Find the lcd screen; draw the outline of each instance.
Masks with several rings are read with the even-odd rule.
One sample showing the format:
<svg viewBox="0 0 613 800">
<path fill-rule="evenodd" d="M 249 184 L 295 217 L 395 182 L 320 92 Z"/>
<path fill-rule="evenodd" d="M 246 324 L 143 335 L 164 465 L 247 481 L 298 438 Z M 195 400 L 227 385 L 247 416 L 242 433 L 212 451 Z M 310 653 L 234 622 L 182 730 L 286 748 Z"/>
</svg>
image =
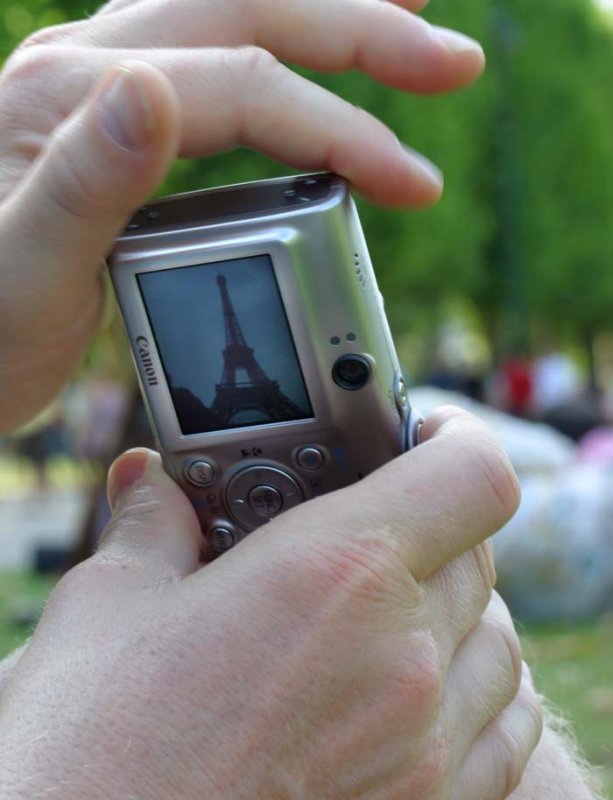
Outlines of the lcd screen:
<svg viewBox="0 0 613 800">
<path fill-rule="evenodd" d="M 250 257 L 138 274 L 137 279 L 163 366 L 181 430 L 185 435 L 311 418 L 313 413 L 271 261 L 268 255 Z"/>
</svg>

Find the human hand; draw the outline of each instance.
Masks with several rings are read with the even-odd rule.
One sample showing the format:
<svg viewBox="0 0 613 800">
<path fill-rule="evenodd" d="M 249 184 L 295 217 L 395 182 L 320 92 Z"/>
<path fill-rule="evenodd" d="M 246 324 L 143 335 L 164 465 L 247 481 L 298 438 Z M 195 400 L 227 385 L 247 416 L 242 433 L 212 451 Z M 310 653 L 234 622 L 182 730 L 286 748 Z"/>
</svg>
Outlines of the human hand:
<svg viewBox="0 0 613 800">
<path fill-rule="evenodd" d="M 354 486 L 306 503 L 264 526 L 215 562 L 198 570 L 201 533 L 190 505 L 153 456 L 137 450 L 122 457 L 111 470 L 109 492 L 115 514 L 98 553 L 66 576 L 52 596 L 34 636 L 5 685 L 0 706 L 0 776 L 5 800 L 17 800 L 61 792 L 63 800 L 130 798 L 165 800 L 289 798 L 327 800 L 499 800 L 513 791 L 540 733 L 540 706 L 523 672 L 519 646 L 506 607 L 492 591 L 494 572 L 487 538 L 515 511 L 519 491 L 508 460 L 483 424 L 466 414 L 446 410 L 426 420 L 422 445 Z"/>
<path fill-rule="evenodd" d="M 293 167 L 339 172 L 372 201 L 393 205 L 424 205 L 436 200 L 441 190 L 441 176 L 426 160 L 400 145 L 393 134 L 377 120 L 287 69 L 277 58 L 327 72 L 358 68 L 394 88 L 425 93 L 450 90 L 471 82 L 483 68 L 483 51 L 470 39 L 428 24 L 411 11 L 423 4 L 417 0 L 394 3 L 377 0 L 224 0 L 223 4 L 214 0 L 114 0 L 89 19 L 38 32 L 14 53 L 0 76 L 0 289 L 0 432 L 9 430 L 32 417 L 58 392 L 78 362 L 99 319 L 103 299 L 99 265 L 136 207 L 142 204 L 162 180 L 175 156 L 200 157 L 245 144 Z"/>
</svg>

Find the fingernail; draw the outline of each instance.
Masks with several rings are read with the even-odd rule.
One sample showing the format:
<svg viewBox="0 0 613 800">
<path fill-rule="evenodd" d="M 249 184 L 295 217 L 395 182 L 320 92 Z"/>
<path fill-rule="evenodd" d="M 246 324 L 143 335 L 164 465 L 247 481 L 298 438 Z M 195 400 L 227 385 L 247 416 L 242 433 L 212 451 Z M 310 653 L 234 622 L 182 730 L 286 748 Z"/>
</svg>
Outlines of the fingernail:
<svg viewBox="0 0 613 800">
<path fill-rule="evenodd" d="M 148 462 L 148 451 L 144 449 L 135 449 L 121 455 L 112 465 L 109 471 L 107 483 L 107 493 L 111 510 L 117 505 L 122 496 L 143 478 Z"/>
<path fill-rule="evenodd" d="M 124 150 L 138 150 L 145 146 L 150 140 L 155 127 L 155 119 L 149 97 L 133 71 L 126 67 L 122 67 L 116 70 L 102 94 L 100 101 L 103 130 Z"/>
<path fill-rule="evenodd" d="M 431 26 L 432 34 L 436 40 L 442 44 L 449 52 L 455 55 L 466 53 L 482 53 L 482 49 L 479 43 L 470 37 L 456 31 L 437 26 Z"/>
<path fill-rule="evenodd" d="M 404 145 L 402 146 L 406 154 L 410 157 L 414 171 L 419 177 L 436 186 L 438 190 L 442 191 L 444 183 L 444 179 L 443 174 L 437 166 L 420 153 Z"/>
</svg>

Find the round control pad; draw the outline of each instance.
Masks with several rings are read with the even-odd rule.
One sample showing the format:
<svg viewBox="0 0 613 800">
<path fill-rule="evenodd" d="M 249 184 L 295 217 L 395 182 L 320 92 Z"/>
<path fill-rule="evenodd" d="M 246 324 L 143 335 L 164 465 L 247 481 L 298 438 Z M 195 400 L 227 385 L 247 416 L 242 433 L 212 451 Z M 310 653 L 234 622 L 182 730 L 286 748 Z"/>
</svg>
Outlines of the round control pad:
<svg viewBox="0 0 613 800">
<path fill-rule="evenodd" d="M 305 498 L 298 484 L 291 475 L 281 469 L 265 466 L 252 466 L 241 471 L 232 478 L 226 489 L 227 507 L 232 518 L 244 529 L 250 531 L 277 515 L 280 511 L 289 509 L 301 503 Z"/>
</svg>

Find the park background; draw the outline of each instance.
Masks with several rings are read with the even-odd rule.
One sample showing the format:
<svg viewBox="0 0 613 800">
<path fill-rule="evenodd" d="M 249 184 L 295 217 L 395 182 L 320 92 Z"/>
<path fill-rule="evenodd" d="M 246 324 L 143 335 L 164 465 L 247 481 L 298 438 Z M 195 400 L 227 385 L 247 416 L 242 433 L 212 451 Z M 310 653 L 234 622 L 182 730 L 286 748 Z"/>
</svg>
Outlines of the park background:
<svg viewBox="0 0 613 800">
<path fill-rule="evenodd" d="M 355 72 L 328 77 L 300 71 L 381 118 L 406 142 L 436 162 L 445 171 L 446 193 L 436 209 L 414 212 L 382 210 L 360 201 L 360 211 L 401 359 L 413 384 L 425 382 L 446 359 L 445 367 L 466 377 L 491 375 L 510 353 L 535 354 L 553 346 L 571 357 L 585 380 L 585 404 L 596 406 L 612 392 L 613 366 L 613 12 L 594 0 L 433 0 L 423 15 L 430 21 L 469 33 L 483 44 L 489 64 L 485 75 L 473 88 L 445 97 L 413 97 L 390 90 Z M 613 799 L 613 612 L 612 607 L 590 620 L 541 624 L 518 619 L 538 684 L 572 720 L 589 760 L 600 767 L 609 795 Z M 165 193 L 286 174 L 287 169 L 257 154 L 240 150 L 201 162 L 179 162 L 161 191 Z M 0 574 L 0 653 L 6 652 L 29 633 L 32 603 L 38 608 L 54 580 L 13 569 Z M 0 11 L 0 60 L 34 29 L 82 17 L 99 5 L 75 0 L 7 1 Z M 109 322 L 93 345 L 76 379 L 76 386 L 102 374 L 132 389 L 131 369 L 120 325 L 111 312 Z M 36 473 L 7 441 L 0 457 L 0 505 L 8 509 L 13 496 L 28 497 L 41 489 Z M 98 482 L 104 459 L 98 464 L 79 465 L 60 458 L 49 466 L 44 479 L 57 488 Z M 12 540 L 20 536 L 19 524 L 0 509 L 0 523 Z M 59 503 L 56 514 L 74 513 Z"/>
</svg>

